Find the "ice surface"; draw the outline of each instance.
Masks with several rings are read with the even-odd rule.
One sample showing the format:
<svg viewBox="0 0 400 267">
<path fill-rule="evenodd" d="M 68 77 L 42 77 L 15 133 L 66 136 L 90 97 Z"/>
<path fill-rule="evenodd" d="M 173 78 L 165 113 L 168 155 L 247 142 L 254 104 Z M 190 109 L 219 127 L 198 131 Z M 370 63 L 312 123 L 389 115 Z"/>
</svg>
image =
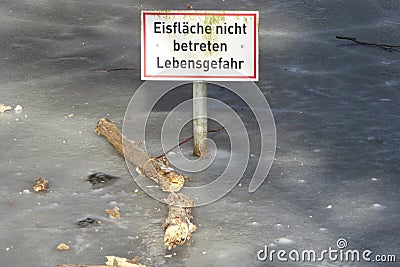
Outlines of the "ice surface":
<svg viewBox="0 0 400 267">
<path fill-rule="evenodd" d="M 126 257 L 140 256 L 140 260 L 149 266 L 288 266 L 281 262 L 260 262 L 256 252 L 272 242 L 275 249 L 308 249 L 321 250 L 336 246 L 336 240 L 346 237 L 349 249 L 370 249 L 375 254 L 395 254 L 400 258 L 400 198 L 400 52 L 358 45 L 334 39 L 337 34 L 377 43 L 400 44 L 400 2 L 387 0 L 319 1 L 246 0 L 230 1 L 196 1 L 190 3 L 194 9 L 239 10 L 260 10 L 260 80 L 257 84 L 268 100 L 276 120 L 278 145 L 272 169 L 263 185 L 252 195 L 246 190 L 259 153 L 257 147 L 260 143 L 254 118 L 242 102 L 221 88 L 209 87 L 209 95 L 224 101 L 240 113 L 252 137 L 250 165 L 239 187 L 217 202 L 194 210 L 195 222 L 199 227 L 188 244 L 168 252 L 162 244 L 163 232 L 161 226 L 167 211 L 165 206 L 144 194 L 132 180 L 124 161 L 103 138 L 97 136 L 93 130 L 99 118 L 106 116 L 121 126 L 125 110 L 131 97 L 140 84 L 140 9 L 186 9 L 188 1 L 66 0 L 6 1 L 0 3 L 0 103 L 24 108 L 19 112 L 0 113 L 0 207 L 2 214 L 0 221 L 0 258 L 2 266 L 54 266 L 61 263 L 103 264 L 107 255 Z M 93 172 L 102 172 L 121 178 L 106 187 L 94 190 L 86 179 Z M 150 133 L 155 136 L 154 151 L 159 148 L 157 127 L 169 108 L 169 101 L 156 112 Z M 36 193 L 31 190 L 34 178 L 40 176 L 49 180 L 49 191 Z M 310 266 L 369 266 L 366 262 L 350 263 L 324 261 Z M 170 94 L 172 99 L 183 100 L 191 97 L 190 87 Z M 121 219 L 111 219 L 104 210 L 113 207 L 115 203 L 120 207 Z M 81 228 L 77 223 L 87 218 L 100 219 L 101 224 Z M 220 165 L 208 171 L 206 179 L 210 179 L 227 161 L 221 160 Z M 214 136 L 217 143 L 227 147 L 225 134 L 221 133 Z M 60 252 L 55 247 L 63 241 L 71 250 Z M 138 70 L 109 72 L 104 70 L 126 67 Z M 203 184 L 203 177 L 193 177 L 193 184 Z M 190 136 L 190 129 L 186 129 L 181 137 Z M 303 266 L 308 264 L 296 262 L 293 266 Z M 184 149 L 189 153 L 189 144 Z"/>
</svg>

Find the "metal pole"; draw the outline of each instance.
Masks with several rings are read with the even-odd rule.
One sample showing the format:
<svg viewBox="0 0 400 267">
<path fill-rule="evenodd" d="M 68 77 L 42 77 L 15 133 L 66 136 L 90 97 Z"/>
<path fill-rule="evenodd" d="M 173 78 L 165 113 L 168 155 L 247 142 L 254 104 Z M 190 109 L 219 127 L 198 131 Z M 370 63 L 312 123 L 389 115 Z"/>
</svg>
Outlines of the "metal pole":
<svg viewBox="0 0 400 267">
<path fill-rule="evenodd" d="M 201 151 L 203 151 L 205 157 L 208 153 L 207 141 L 206 141 L 208 129 L 207 131 L 207 83 L 204 81 L 194 81 L 193 84 L 193 134 L 194 138 L 193 149 L 193 155 L 200 157 L 201 155 Z"/>
</svg>

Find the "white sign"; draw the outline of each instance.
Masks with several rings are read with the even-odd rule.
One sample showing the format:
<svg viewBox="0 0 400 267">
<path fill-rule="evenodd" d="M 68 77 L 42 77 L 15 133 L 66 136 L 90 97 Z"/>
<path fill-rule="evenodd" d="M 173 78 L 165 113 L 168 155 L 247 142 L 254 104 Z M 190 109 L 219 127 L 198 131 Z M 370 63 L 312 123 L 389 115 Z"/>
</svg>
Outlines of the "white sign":
<svg viewBox="0 0 400 267">
<path fill-rule="evenodd" d="M 196 11 L 187 10 L 183 11 L 142 11 L 141 17 L 142 21 L 141 70 L 141 80 L 194 80 L 229 81 L 258 80 L 258 11 Z"/>
</svg>

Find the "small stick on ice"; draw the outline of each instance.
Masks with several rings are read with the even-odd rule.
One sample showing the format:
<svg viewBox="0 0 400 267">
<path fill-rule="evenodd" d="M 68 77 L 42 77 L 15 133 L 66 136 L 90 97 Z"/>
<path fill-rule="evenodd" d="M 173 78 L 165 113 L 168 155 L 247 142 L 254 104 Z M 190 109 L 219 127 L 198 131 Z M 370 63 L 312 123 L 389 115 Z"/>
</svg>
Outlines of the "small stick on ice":
<svg viewBox="0 0 400 267">
<path fill-rule="evenodd" d="M 393 50 L 399 48 L 400 48 L 400 45 L 393 45 L 378 43 L 371 43 L 357 40 L 355 37 L 348 37 L 340 36 L 336 36 L 337 39 L 344 40 L 348 40 L 361 45 L 365 45 L 378 47 L 382 48 L 386 50 Z"/>
<path fill-rule="evenodd" d="M 107 260 L 106 265 L 96 265 L 76 264 L 58 264 L 55 266 L 70 267 L 146 267 L 146 265 L 141 264 L 137 262 L 139 257 L 135 257 L 133 260 L 129 260 L 125 258 L 113 256 L 106 256 Z"/>
<path fill-rule="evenodd" d="M 36 177 L 34 181 L 33 188 L 35 192 L 44 191 L 46 191 L 48 187 L 48 180 L 46 178 L 42 177 Z"/>
<path fill-rule="evenodd" d="M 0 113 L 2 113 L 6 111 L 10 110 L 13 108 L 11 106 L 7 106 L 7 105 L 0 104 Z"/>
</svg>

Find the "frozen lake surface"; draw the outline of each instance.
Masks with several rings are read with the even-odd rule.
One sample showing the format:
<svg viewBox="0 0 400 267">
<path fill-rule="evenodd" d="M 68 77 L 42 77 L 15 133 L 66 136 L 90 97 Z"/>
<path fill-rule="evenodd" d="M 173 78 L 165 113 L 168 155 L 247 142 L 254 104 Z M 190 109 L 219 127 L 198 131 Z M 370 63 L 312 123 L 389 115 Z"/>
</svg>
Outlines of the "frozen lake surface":
<svg viewBox="0 0 400 267">
<path fill-rule="evenodd" d="M 190 3 L 194 9 L 235 10 L 260 10 L 260 80 L 257 84 L 267 99 L 274 115 L 277 129 L 277 148 L 274 163 L 266 181 L 255 193 L 248 193 L 252 164 L 238 186 L 224 198 L 209 205 L 194 209 L 195 223 L 199 228 L 188 243 L 171 251 L 164 249 L 162 225 L 168 212 L 165 205 L 144 194 L 132 179 L 124 161 L 103 138 L 96 135 L 93 130 L 99 118 L 106 117 L 121 125 L 129 101 L 140 84 L 140 10 L 187 9 L 187 1 L 145 1 L 3 0 L 0 4 L 0 103 L 14 106 L 21 105 L 23 110 L 0 113 L 0 206 L 2 213 L 0 221 L 0 260 L 2 266 L 54 266 L 61 263 L 104 264 L 106 254 L 129 258 L 138 255 L 141 262 L 149 266 L 288 266 L 287 262 L 257 260 L 257 252 L 266 246 L 270 249 L 291 251 L 337 249 L 337 239 L 345 238 L 349 248 L 358 251 L 371 250 L 374 254 L 394 254 L 400 261 L 400 52 L 365 46 L 335 39 L 336 35 L 348 36 L 371 42 L 400 45 L 400 2 L 392 0 L 322 1 L 197 1 Z M 224 101 L 240 113 L 251 133 L 257 126 L 243 103 L 222 89 L 210 86 L 209 95 Z M 102 172 L 122 178 L 103 188 L 94 189 L 86 179 L 93 172 Z M 289 262 L 294 266 L 373 266 L 378 264 L 362 262 L 355 263 L 326 260 L 318 263 Z M 32 186 L 34 177 L 45 176 L 49 181 L 49 192 L 33 193 Z M 185 87 L 171 95 L 171 100 L 191 98 L 191 87 Z M 120 207 L 121 219 L 110 219 L 104 209 Z M 89 217 L 102 223 L 81 227 L 78 222 Z M 167 111 L 161 107 L 154 116 L 154 126 Z M 71 250 L 60 252 L 55 249 L 60 242 L 68 244 Z M 252 139 L 252 150 L 256 157 L 259 137 Z M 128 71 L 104 72 L 115 68 L 135 68 Z M 215 139 L 224 142 L 225 134 L 216 134 Z M 394 262 L 381 265 L 395 266 Z M 190 136 L 190 130 L 181 135 Z M 183 148 L 190 150 L 190 143 Z"/>
</svg>

